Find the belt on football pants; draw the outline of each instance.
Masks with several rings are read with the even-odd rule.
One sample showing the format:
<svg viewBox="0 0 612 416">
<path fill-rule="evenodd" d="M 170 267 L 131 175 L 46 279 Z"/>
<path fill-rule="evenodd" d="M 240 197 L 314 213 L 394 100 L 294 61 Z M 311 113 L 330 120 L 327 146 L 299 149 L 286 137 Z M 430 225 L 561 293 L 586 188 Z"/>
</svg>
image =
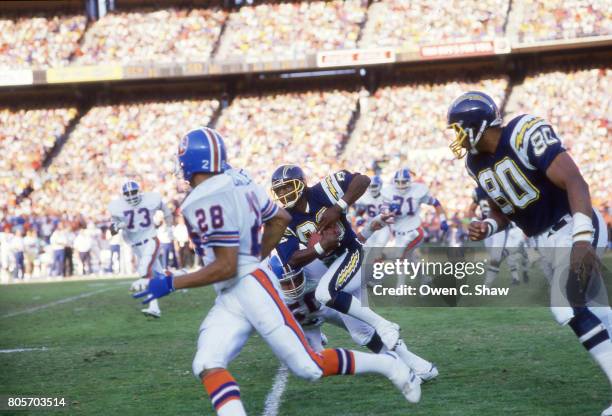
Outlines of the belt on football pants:
<svg viewBox="0 0 612 416">
<path fill-rule="evenodd" d="M 133 244 L 132 246 L 135 247 L 140 246 L 146 244 L 149 240 L 150 239 L 147 239 L 143 240 L 139 242 Z"/>
</svg>

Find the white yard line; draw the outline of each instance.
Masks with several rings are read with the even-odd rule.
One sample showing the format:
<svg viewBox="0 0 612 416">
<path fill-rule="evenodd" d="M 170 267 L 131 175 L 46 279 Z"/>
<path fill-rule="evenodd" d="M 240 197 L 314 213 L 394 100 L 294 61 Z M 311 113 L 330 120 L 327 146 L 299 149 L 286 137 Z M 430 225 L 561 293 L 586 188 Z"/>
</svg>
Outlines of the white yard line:
<svg viewBox="0 0 612 416">
<path fill-rule="evenodd" d="M 39 348 L 27 348 L 7 349 L 0 349 L 0 353 L 16 353 L 20 352 L 39 351 L 46 351 L 50 349 L 46 347 L 41 347 Z"/>
<path fill-rule="evenodd" d="M 272 386 L 266 398 L 262 416 L 277 416 L 282 400 L 282 396 L 285 390 L 289 373 L 287 368 L 282 363 L 277 372 Z"/>
<path fill-rule="evenodd" d="M 109 287 L 90 292 L 86 292 L 81 294 L 69 297 L 45 304 L 33 307 L 19 311 L 9 313 L 1 316 L 0 318 L 7 318 L 25 314 L 30 314 L 43 309 L 77 300 L 89 297 L 115 288 L 117 287 Z"/>
</svg>

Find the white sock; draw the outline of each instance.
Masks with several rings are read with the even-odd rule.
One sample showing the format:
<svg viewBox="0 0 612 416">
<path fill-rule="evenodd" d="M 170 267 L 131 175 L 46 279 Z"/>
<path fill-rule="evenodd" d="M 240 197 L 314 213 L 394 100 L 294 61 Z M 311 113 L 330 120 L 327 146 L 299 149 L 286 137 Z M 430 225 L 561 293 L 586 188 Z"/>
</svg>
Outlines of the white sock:
<svg viewBox="0 0 612 416">
<path fill-rule="evenodd" d="M 432 363 L 409 351 L 406 345 L 402 339 L 400 339 L 394 350 L 402 360 L 406 364 L 411 368 L 417 373 L 423 373 L 428 371 L 431 369 Z"/>
<path fill-rule="evenodd" d="M 390 353 L 375 354 L 356 351 L 351 350 L 354 358 L 354 374 L 371 373 L 375 373 L 390 377 L 393 372 L 395 364 L 397 365 L 396 359 L 394 355 Z"/>
<path fill-rule="evenodd" d="M 245 416 L 247 415 L 241 400 L 231 400 L 227 402 L 219 409 L 218 408 L 217 415 L 222 416 Z"/>
<path fill-rule="evenodd" d="M 375 328 L 379 325 L 386 320 L 376 313 L 372 311 L 369 307 L 365 307 L 361 304 L 360 300 L 353 296 L 351 302 L 349 309 L 347 312 L 347 314 L 364 322 Z"/>
<path fill-rule="evenodd" d="M 148 308 L 152 311 L 160 312 L 159 304 L 157 299 L 155 299 L 149 302 L 149 306 Z"/>
</svg>

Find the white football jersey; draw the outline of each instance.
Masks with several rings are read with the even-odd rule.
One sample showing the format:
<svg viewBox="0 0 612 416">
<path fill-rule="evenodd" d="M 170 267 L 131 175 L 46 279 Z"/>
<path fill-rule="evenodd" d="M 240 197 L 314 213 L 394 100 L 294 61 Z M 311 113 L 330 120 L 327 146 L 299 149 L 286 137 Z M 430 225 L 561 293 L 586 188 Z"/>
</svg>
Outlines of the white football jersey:
<svg viewBox="0 0 612 416">
<path fill-rule="evenodd" d="M 108 207 L 113 223 L 124 223 L 126 227 L 122 229 L 122 234 L 125 241 L 130 244 L 138 243 L 155 237 L 157 233 L 153 219 L 155 213 L 159 210 L 163 211 L 165 218 L 173 214 L 162 200 L 160 194 L 156 192 L 143 192 L 141 202 L 135 206 L 130 205 L 122 198 L 116 199 L 111 202 Z"/>
<path fill-rule="evenodd" d="M 382 191 L 378 196 L 374 197 L 371 192 L 368 190 L 356 201 L 355 205 L 360 209 L 364 210 L 365 215 L 368 219 L 372 219 L 380 213 L 384 205 L 384 201 Z"/>
<path fill-rule="evenodd" d="M 386 205 L 395 205 L 399 208 L 395 212 L 395 222 L 393 226 L 394 230 L 405 232 L 418 228 L 421 224 L 421 219 L 419 215 L 421 204 L 433 204 L 434 198 L 431 197 L 428 187 L 421 183 L 413 182 L 405 193 L 401 193 L 393 186 L 383 188 L 383 198 Z"/>
<path fill-rule="evenodd" d="M 191 234 L 199 239 L 205 248 L 238 246 L 238 269 L 236 274 L 232 279 L 218 283 L 214 285 L 217 292 L 234 284 L 242 277 L 247 275 L 257 269 L 261 261 L 260 255 L 261 243 L 260 229 L 262 224 L 276 215 L 278 208 L 276 204 L 271 201 L 264 189 L 256 184 L 241 170 L 230 169 L 224 173 L 213 176 L 194 188 L 181 205 L 181 210 Z M 214 253 L 212 249 L 207 251 L 206 264 L 214 260 Z"/>
</svg>

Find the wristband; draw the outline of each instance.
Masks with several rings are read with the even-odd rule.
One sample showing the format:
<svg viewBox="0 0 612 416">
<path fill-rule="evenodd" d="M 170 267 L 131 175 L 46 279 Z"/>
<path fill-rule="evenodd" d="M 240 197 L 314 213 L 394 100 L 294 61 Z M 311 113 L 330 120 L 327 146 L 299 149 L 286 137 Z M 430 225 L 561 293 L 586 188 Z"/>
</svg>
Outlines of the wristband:
<svg viewBox="0 0 612 416">
<path fill-rule="evenodd" d="M 321 242 L 319 242 L 315 244 L 313 248 L 314 248 L 315 252 L 316 251 L 319 256 L 323 256 L 325 253 L 325 251 L 320 243 Z"/>
<path fill-rule="evenodd" d="M 487 226 L 487 232 L 486 237 L 489 237 L 494 234 L 498 231 L 498 224 L 495 220 L 491 218 L 488 218 L 484 220 L 484 222 Z"/>
<path fill-rule="evenodd" d="M 438 217 L 441 223 L 442 222 L 447 220 L 447 219 L 444 214 L 440 214 Z"/>
<path fill-rule="evenodd" d="M 592 218 L 580 212 L 578 212 L 573 215 L 572 220 L 572 242 L 574 243 L 579 241 L 583 241 L 592 242 L 594 233 L 594 228 L 592 224 Z"/>
<path fill-rule="evenodd" d="M 346 213 L 349 207 L 348 203 L 344 200 L 341 197 L 336 203 L 341 209 L 343 213 Z"/>
<path fill-rule="evenodd" d="M 373 233 L 371 226 L 372 222 L 369 222 L 361 231 L 361 235 L 367 240 Z"/>
</svg>

